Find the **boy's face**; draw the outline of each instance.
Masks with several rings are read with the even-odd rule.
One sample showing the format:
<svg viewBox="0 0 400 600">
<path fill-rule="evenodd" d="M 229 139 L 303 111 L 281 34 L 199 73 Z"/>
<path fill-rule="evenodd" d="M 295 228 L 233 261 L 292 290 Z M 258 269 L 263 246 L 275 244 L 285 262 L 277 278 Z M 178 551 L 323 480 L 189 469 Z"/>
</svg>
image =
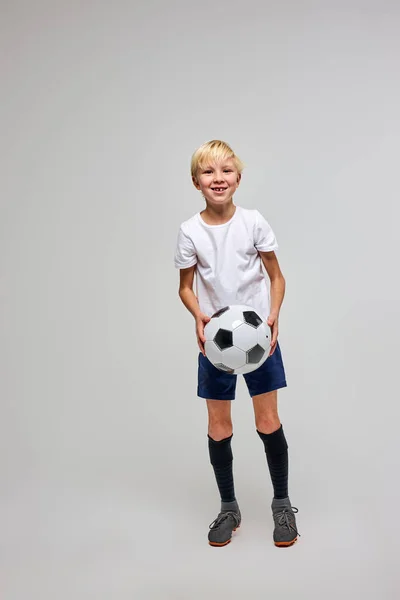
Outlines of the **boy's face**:
<svg viewBox="0 0 400 600">
<path fill-rule="evenodd" d="M 204 166 L 204 168 L 198 170 L 197 177 L 192 179 L 196 188 L 201 191 L 206 200 L 213 205 L 217 205 L 226 204 L 230 202 L 233 195 L 240 183 L 241 177 L 236 168 L 233 159 L 227 159 L 218 163 L 214 163 Z"/>
</svg>

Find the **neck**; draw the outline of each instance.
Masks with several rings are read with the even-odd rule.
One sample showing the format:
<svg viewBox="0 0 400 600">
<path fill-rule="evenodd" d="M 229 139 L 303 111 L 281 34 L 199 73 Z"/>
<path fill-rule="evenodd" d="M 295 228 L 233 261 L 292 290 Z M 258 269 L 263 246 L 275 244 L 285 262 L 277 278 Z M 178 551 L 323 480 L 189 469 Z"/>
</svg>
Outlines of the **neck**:
<svg viewBox="0 0 400 600">
<path fill-rule="evenodd" d="M 229 220 L 234 214 L 236 210 L 236 207 L 231 199 L 231 202 L 228 204 L 215 207 L 216 206 L 210 206 L 207 202 L 207 206 L 201 214 L 206 217 L 209 221 L 213 221 L 216 224 L 225 222 Z"/>
</svg>

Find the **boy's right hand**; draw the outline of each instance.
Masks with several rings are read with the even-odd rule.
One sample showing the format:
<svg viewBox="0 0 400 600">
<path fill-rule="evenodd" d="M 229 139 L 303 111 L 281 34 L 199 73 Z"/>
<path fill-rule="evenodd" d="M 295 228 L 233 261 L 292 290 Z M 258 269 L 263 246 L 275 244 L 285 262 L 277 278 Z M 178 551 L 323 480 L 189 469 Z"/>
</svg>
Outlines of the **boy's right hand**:
<svg viewBox="0 0 400 600">
<path fill-rule="evenodd" d="M 201 313 L 195 318 L 196 324 L 196 333 L 198 345 L 201 352 L 205 357 L 205 352 L 204 345 L 205 341 L 204 330 L 205 325 L 210 321 L 211 317 L 208 316 L 202 313 Z"/>
</svg>

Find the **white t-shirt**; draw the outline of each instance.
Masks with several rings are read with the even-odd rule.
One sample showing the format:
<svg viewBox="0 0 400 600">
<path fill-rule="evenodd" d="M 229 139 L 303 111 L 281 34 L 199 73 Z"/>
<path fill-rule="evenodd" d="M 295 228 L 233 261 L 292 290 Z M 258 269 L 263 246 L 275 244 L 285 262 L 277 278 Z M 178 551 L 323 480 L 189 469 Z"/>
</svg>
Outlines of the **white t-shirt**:
<svg viewBox="0 0 400 600">
<path fill-rule="evenodd" d="M 201 311 L 209 316 L 225 306 L 236 304 L 244 304 L 253 307 L 265 321 L 269 315 L 269 287 L 262 268 L 262 262 L 257 250 L 265 252 L 274 251 L 279 247 L 271 227 L 258 210 L 236 206 L 235 213 L 229 221 L 220 225 L 207 225 L 199 213 L 182 223 L 179 230 L 174 262 L 177 269 L 184 269 L 196 264 L 196 293 Z"/>
</svg>

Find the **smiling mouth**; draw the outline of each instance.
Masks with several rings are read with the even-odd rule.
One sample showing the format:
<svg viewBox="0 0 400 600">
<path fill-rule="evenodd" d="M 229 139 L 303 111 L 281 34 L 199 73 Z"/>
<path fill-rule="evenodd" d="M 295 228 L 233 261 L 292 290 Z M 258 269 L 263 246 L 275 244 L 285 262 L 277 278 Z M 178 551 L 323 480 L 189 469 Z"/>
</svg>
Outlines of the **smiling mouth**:
<svg viewBox="0 0 400 600">
<path fill-rule="evenodd" d="M 226 190 L 228 188 L 219 188 L 215 187 L 217 188 L 211 188 L 213 191 L 218 192 L 222 192 Z"/>
</svg>

